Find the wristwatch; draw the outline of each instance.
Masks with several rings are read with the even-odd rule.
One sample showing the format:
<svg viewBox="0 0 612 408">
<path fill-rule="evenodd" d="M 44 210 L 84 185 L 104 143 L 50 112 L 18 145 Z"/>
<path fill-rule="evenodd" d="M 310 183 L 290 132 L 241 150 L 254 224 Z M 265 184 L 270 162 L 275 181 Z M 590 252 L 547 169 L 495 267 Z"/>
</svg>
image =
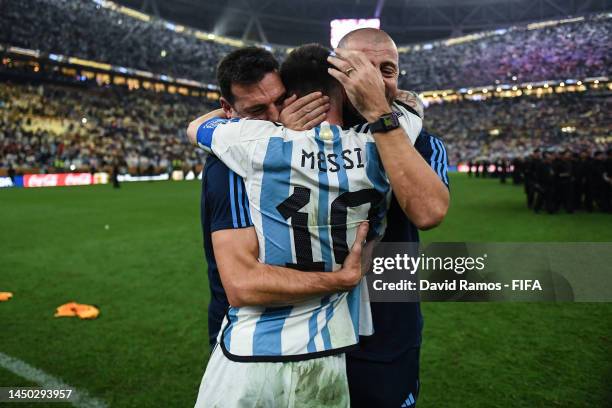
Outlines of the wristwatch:
<svg viewBox="0 0 612 408">
<path fill-rule="evenodd" d="M 398 114 L 394 112 L 382 115 L 378 120 L 374 121 L 376 122 L 369 123 L 370 131 L 372 133 L 382 133 L 391 131 L 400 127 L 400 124 Z"/>
</svg>

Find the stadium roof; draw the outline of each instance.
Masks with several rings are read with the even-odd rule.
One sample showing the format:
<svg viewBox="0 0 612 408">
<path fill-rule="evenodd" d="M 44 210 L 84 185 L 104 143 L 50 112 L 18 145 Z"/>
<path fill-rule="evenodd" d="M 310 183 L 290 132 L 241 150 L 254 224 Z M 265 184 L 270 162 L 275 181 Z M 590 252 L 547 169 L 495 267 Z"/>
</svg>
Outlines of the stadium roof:
<svg viewBox="0 0 612 408">
<path fill-rule="evenodd" d="M 343 18 L 370 18 L 380 16 L 382 28 L 391 34 L 398 44 L 409 44 L 445 38 L 522 23 L 601 11 L 609 11 L 612 7 L 612 0 L 393 0 L 311 0 L 307 1 L 289 0 L 117 0 L 127 6 L 181 24 L 197 28 L 220 35 L 274 44 L 295 45 L 311 42 L 329 43 L 329 24 L 332 19 Z"/>
</svg>

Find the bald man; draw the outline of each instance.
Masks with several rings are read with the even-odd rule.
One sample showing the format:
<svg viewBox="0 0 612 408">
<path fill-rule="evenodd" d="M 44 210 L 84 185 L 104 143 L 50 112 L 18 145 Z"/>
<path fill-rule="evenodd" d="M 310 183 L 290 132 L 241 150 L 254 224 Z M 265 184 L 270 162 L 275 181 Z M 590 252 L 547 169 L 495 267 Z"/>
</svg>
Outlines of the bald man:
<svg viewBox="0 0 612 408">
<path fill-rule="evenodd" d="M 419 359 L 423 321 L 419 303 L 371 303 L 374 332 L 373 336 L 361 336 L 359 350 L 347 355 L 347 370 L 352 407 L 415 407 L 419 391 Z M 382 242 L 419 242 L 418 230 L 434 227 L 442 220 L 438 218 L 442 208 L 445 215 L 449 202 L 446 150 L 442 141 L 437 137 L 430 134 L 423 128 L 414 145 L 394 143 L 390 140 L 377 140 L 377 147 L 385 167 L 395 162 L 411 161 L 412 171 L 403 175 L 404 195 L 412 197 L 410 204 L 400 203 L 394 197 L 387 215 L 387 229 Z M 371 63 L 381 71 L 385 85 L 385 94 L 389 102 L 393 101 L 406 103 L 423 116 L 422 106 L 413 94 L 398 89 L 399 59 L 397 48 L 390 36 L 381 30 L 367 28 L 354 31 L 346 35 L 339 43 L 339 49 L 364 52 Z M 348 107 L 354 122 L 363 122 L 355 110 Z M 340 64 L 339 68 L 345 71 L 351 68 Z M 427 223 L 432 219 L 436 219 L 436 223 Z M 330 63 L 339 63 L 332 58 Z"/>
</svg>

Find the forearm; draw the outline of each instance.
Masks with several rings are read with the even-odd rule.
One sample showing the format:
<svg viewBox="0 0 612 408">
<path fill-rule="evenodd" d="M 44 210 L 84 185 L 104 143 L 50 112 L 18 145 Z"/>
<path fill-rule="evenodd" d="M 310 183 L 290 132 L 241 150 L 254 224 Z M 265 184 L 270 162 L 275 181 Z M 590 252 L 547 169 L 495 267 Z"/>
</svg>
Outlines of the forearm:
<svg viewBox="0 0 612 408">
<path fill-rule="evenodd" d="M 217 109 L 199 117 L 190 123 L 187 129 L 187 136 L 190 143 L 197 146 L 197 133 L 199 126 L 208 120 L 216 117 L 221 118 L 226 118 L 226 115 L 223 109 Z"/>
<path fill-rule="evenodd" d="M 400 128 L 389 132 L 374 134 L 376 145 L 395 194 L 404 212 L 419 229 L 432 228 L 441 222 L 448 208 L 449 196 L 445 186 L 410 143 L 405 130 Z M 350 101 L 367 122 L 371 123 L 392 111 L 385 94 L 385 85 L 381 74 L 361 51 L 342 49 L 334 49 L 337 55 L 328 57 L 328 61 L 337 69 L 328 69 L 328 72 L 342 84 Z"/>
<path fill-rule="evenodd" d="M 402 127 L 385 133 L 375 133 L 374 137 L 377 148 L 394 193 L 401 207 L 409 219 L 420 229 L 428 229 L 440 224 L 447 212 L 450 200 L 448 190 L 433 170 L 409 141 L 405 132 Z"/>
<path fill-rule="evenodd" d="M 215 230 L 211 235 L 213 249 L 220 277 L 230 305 L 237 307 L 293 304 L 314 297 L 350 290 L 361 281 L 365 269 L 362 264 L 363 247 L 368 231 L 368 223 L 364 222 L 359 225 L 353 244 L 340 269 L 332 272 L 310 272 L 279 266 L 264 264 L 258 261 L 259 247 L 258 240 L 254 227 L 235 229 Z"/>
<path fill-rule="evenodd" d="M 264 264 L 258 261 L 258 242 L 254 227 L 241 229 L 216 231 L 212 233 L 212 240 L 216 261 L 221 279 L 230 304 L 237 307 L 249 305 L 273 305 L 295 303 L 311 297 L 347 290 L 356 285 L 361 278 L 361 272 L 360 261 L 351 263 L 334 272 L 306 272 L 285 267 Z M 355 254 L 349 253 L 348 259 L 353 258 Z"/>
<path fill-rule="evenodd" d="M 240 279 L 235 282 L 224 283 L 224 285 L 231 289 L 228 294 L 230 304 L 237 307 L 248 306 L 264 306 L 268 305 L 275 306 L 297 303 L 315 297 L 348 290 L 354 287 L 341 272 L 305 272 L 283 267 L 264 264 L 258 262 L 258 265 L 249 265 L 239 272 Z"/>
<path fill-rule="evenodd" d="M 449 201 L 449 194 L 447 188 L 410 142 L 406 129 L 401 127 L 387 132 L 373 133 L 378 152 L 397 200 L 407 217 L 420 229 L 427 229 L 435 227 L 441 223 L 448 209 Z M 363 99 L 365 100 L 360 112 L 366 120 L 371 123 L 392 111 L 387 101 L 381 98 Z"/>
</svg>

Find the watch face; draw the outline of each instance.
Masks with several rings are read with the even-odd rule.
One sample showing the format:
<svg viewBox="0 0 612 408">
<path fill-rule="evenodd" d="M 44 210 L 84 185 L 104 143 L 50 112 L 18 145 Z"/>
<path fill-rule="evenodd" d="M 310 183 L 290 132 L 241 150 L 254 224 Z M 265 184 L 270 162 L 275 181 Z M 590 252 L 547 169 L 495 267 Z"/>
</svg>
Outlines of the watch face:
<svg viewBox="0 0 612 408">
<path fill-rule="evenodd" d="M 390 127 L 394 125 L 395 124 L 394 117 L 391 115 L 390 115 L 382 118 L 383 122 L 385 127 Z"/>
<path fill-rule="evenodd" d="M 400 127 L 400 124 L 397 113 L 393 112 L 392 113 L 383 115 L 376 121 L 370 124 L 372 132 L 387 132 L 394 129 Z"/>
<path fill-rule="evenodd" d="M 385 128 L 388 128 L 397 127 L 399 123 L 398 119 L 395 114 L 391 113 L 392 114 L 386 115 L 381 118 Z"/>
</svg>

